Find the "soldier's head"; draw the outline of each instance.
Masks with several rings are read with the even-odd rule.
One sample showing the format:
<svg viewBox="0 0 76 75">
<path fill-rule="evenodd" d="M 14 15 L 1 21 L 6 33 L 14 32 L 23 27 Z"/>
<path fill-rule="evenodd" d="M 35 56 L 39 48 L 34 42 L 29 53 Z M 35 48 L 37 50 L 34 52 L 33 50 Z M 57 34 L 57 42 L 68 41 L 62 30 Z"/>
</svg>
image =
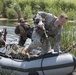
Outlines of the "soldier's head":
<svg viewBox="0 0 76 75">
<path fill-rule="evenodd" d="M 19 19 L 20 25 L 25 25 L 25 21 L 24 18 L 21 18 Z"/>
<path fill-rule="evenodd" d="M 20 18 L 19 21 L 20 23 L 25 21 L 24 18 Z"/>
<path fill-rule="evenodd" d="M 62 25 L 68 20 L 68 18 L 66 14 L 64 13 L 60 15 L 59 18 L 59 24 Z"/>
</svg>

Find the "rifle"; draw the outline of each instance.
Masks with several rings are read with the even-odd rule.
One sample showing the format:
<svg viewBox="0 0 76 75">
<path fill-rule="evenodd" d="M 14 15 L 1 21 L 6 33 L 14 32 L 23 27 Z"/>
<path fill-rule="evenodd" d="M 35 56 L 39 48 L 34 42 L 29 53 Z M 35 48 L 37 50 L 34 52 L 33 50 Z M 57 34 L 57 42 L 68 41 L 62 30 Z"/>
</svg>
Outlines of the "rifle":
<svg viewBox="0 0 76 75">
<path fill-rule="evenodd" d="M 73 50 L 75 47 L 76 49 L 76 43 L 67 48 L 69 50 L 67 51 L 63 51 L 65 52 L 69 52 Z"/>
<path fill-rule="evenodd" d="M 34 19 L 34 24 L 36 24 L 35 29 L 36 27 L 36 32 L 40 34 L 41 36 L 41 42 L 44 42 L 44 39 L 48 39 L 48 34 L 47 36 L 46 30 L 44 26 L 44 24 L 42 28 L 38 26 L 39 20 L 40 19 L 36 19 L 36 21 L 34 16 L 33 21 Z M 45 25 L 45 21 L 41 21 L 44 23 Z"/>
<path fill-rule="evenodd" d="M 69 52 L 75 48 L 76 48 L 76 42 L 74 45 L 70 46 L 68 52 L 69 50 Z"/>
<path fill-rule="evenodd" d="M 43 30 L 45 38 L 48 38 L 48 35 L 47 35 L 45 27 L 43 25 Z"/>
<path fill-rule="evenodd" d="M 47 40 L 48 36 L 46 32 L 46 30 L 44 26 L 42 28 L 38 26 L 35 26 L 37 34 L 38 32 L 40 36 L 41 35 L 42 38 L 46 38 Z"/>
</svg>

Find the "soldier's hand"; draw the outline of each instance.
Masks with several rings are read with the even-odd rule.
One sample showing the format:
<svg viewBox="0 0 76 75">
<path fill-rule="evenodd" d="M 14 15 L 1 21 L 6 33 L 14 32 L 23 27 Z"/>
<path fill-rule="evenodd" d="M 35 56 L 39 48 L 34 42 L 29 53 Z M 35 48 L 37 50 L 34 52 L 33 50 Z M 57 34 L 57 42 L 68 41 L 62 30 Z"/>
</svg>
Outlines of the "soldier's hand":
<svg viewBox="0 0 76 75">
<path fill-rule="evenodd" d="M 41 28 L 43 28 L 44 24 L 42 21 L 39 21 L 38 26 Z"/>
</svg>

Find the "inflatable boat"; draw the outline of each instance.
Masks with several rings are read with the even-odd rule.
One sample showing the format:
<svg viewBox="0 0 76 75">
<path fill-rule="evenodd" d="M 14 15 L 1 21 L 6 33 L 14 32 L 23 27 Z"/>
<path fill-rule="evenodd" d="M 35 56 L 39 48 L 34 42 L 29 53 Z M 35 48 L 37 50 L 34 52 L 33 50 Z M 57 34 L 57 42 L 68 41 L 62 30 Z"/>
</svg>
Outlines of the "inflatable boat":
<svg viewBox="0 0 76 75">
<path fill-rule="evenodd" d="M 66 53 L 64 52 L 60 54 L 58 53 L 49 53 L 41 55 L 37 57 L 27 58 L 16 58 L 14 55 L 14 57 L 6 55 L 5 53 L 1 53 L 0 51 L 0 74 L 3 75 L 72 75 L 72 74 L 74 71 L 76 67 L 76 57 L 73 55 L 69 53 Z"/>
</svg>

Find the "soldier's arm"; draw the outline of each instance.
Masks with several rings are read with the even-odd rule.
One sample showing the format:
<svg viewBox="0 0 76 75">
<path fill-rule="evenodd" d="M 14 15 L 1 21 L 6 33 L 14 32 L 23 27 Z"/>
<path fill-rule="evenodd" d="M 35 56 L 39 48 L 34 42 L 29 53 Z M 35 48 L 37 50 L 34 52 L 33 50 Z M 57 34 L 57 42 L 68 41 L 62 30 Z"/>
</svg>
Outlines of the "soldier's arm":
<svg viewBox="0 0 76 75">
<path fill-rule="evenodd" d="M 47 14 L 46 12 L 40 11 L 40 13 L 39 11 L 35 17 L 35 21 L 40 20 L 38 21 L 42 21 L 42 19 L 45 19 Z"/>
<path fill-rule="evenodd" d="M 41 16 L 41 18 L 45 19 L 47 17 L 48 13 L 41 11 L 37 13 L 39 14 L 37 15 Z"/>
<path fill-rule="evenodd" d="M 16 35 L 20 34 L 19 26 L 16 26 L 15 30 L 15 34 L 18 34 Z"/>
<path fill-rule="evenodd" d="M 44 25 L 42 21 L 44 18 L 45 20 L 46 14 L 46 12 L 44 12 L 40 11 L 40 13 L 39 11 L 35 17 L 35 22 L 38 26 L 42 27 Z"/>
</svg>

